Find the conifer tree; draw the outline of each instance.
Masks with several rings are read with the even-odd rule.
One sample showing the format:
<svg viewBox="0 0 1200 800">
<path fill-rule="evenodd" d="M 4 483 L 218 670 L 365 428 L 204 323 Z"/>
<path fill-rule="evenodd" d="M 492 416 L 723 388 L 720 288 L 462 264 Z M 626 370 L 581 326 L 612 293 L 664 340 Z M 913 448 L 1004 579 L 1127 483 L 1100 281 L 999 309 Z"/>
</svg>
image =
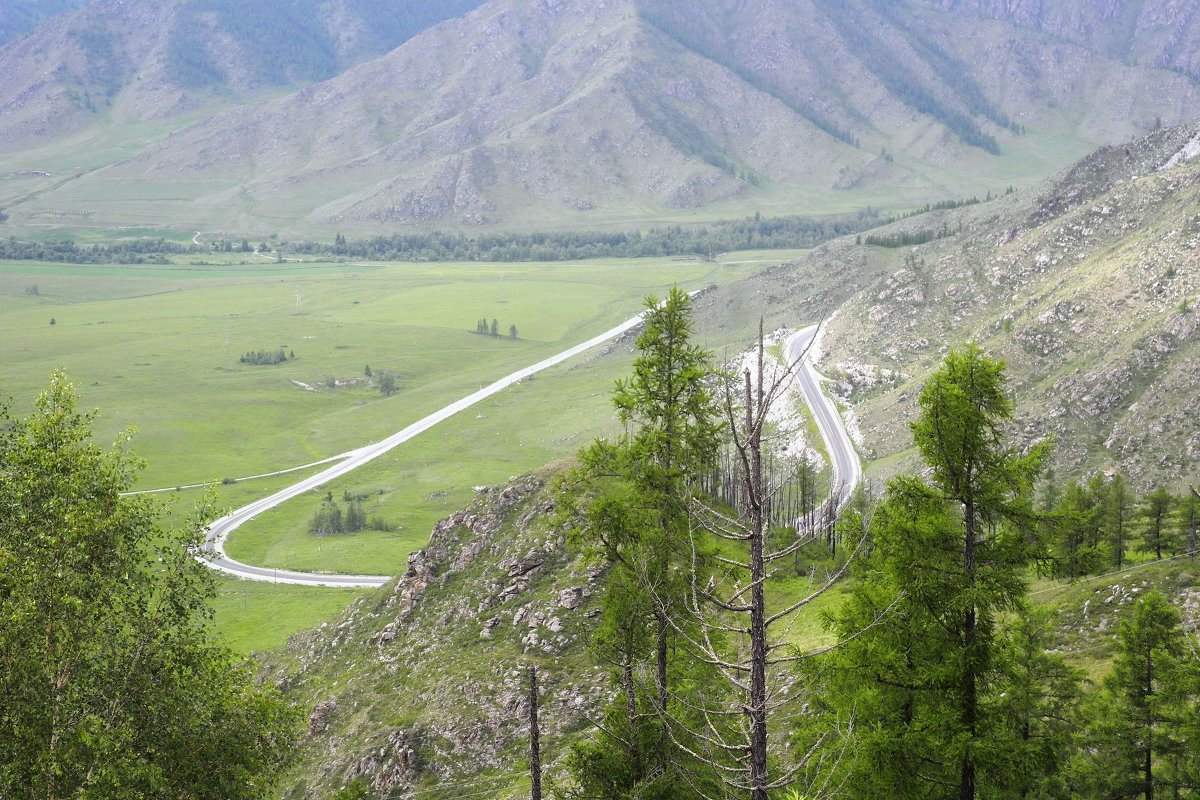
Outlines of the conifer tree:
<svg viewBox="0 0 1200 800">
<path fill-rule="evenodd" d="M 929 478 L 894 478 L 871 526 L 874 551 L 834 629 L 844 638 L 865 629 L 833 656 L 830 702 L 847 714 L 852 708 L 863 723 L 854 746 L 855 760 L 846 780 L 851 797 L 953 798 L 971 800 L 1006 782 L 1006 770 L 1023 757 L 992 694 L 1004 673 L 1006 644 L 999 626 L 1000 615 L 1019 606 L 1025 592 L 1024 571 L 1038 551 L 1038 516 L 1032 509 L 1032 488 L 1049 448 L 1039 444 L 1022 456 L 1005 442 L 1002 429 L 1014 409 L 1004 390 L 1004 362 L 988 357 L 974 344 L 950 353 L 919 396 L 920 415 L 912 427 L 917 447 L 926 463 Z"/>
<path fill-rule="evenodd" d="M 1200 687 L 1200 664 L 1187 649 L 1179 612 L 1159 593 L 1153 590 L 1140 598 L 1120 623 L 1112 673 L 1105 679 L 1102 692 L 1091 702 L 1091 719 L 1077 776 L 1079 793 L 1097 797 L 1192 797 L 1200 788 L 1200 777 L 1193 737 L 1196 733 L 1197 698 Z"/>
</svg>

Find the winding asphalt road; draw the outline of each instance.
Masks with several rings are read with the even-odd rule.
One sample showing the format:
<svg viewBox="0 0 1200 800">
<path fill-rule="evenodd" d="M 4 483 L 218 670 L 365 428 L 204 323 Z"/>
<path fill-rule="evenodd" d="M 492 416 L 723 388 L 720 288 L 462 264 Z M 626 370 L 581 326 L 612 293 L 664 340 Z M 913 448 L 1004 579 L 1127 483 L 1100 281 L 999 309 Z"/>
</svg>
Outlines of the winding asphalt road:
<svg viewBox="0 0 1200 800">
<path fill-rule="evenodd" d="M 230 534 L 241 525 L 269 509 L 347 473 L 380 456 L 453 415 L 538 372 L 560 363 L 637 326 L 642 321 L 640 315 L 578 345 L 509 375 L 431 414 L 383 440 L 330 458 L 334 465 L 269 496 L 238 509 L 211 524 L 206 537 L 204 562 L 220 572 L 243 579 L 289 584 L 354 588 L 379 587 L 394 576 L 301 572 L 252 566 L 236 561 L 226 554 L 224 546 Z M 801 391 L 814 414 L 820 431 L 833 460 L 833 484 L 842 500 L 848 499 L 862 478 L 861 466 L 845 428 L 829 400 L 820 391 L 818 378 L 810 361 L 805 357 L 798 373 Z M 811 326 L 790 337 L 785 344 L 785 351 L 791 363 L 805 355 L 818 327 Z"/>
<path fill-rule="evenodd" d="M 827 396 L 820 391 L 820 380 L 808 352 L 820 326 L 812 325 L 799 331 L 785 341 L 784 351 L 790 365 L 801 361 L 797 374 L 797 380 L 806 402 L 813 414 L 831 460 L 832 470 L 831 483 L 840 508 L 847 502 L 863 479 L 862 467 L 858 455 L 841 418 Z"/>
<path fill-rule="evenodd" d="M 380 456 L 453 415 L 540 371 L 556 365 L 597 345 L 614 338 L 638 325 L 642 318 L 640 314 L 617 326 L 569 349 L 513 373 L 431 414 L 383 440 L 327 459 L 338 463 L 280 491 L 236 510 L 212 523 L 206 537 L 203 560 L 210 566 L 223 573 L 244 579 L 290 584 L 340 587 L 378 587 L 394 576 L 310 573 L 251 566 L 234 560 L 225 553 L 224 545 L 230 534 L 241 525 L 269 509 L 347 473 Z"/>
</svg>

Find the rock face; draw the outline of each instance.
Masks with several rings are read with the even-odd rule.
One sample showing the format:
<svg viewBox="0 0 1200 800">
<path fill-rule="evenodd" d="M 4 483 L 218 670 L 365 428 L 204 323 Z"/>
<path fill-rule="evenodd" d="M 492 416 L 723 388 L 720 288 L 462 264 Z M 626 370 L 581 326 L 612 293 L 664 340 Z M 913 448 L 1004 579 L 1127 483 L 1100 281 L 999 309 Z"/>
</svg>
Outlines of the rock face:
<svg viewBox="0 0 1200 800">
<path fill-rule="evenodd" d="M 542 718 L 548 736 L 579 728 L 610 694 L 604 671 L 583 667 L 571 654 L 587 646 L 597 610 L 589 607 L 593 584 L 603 570 L 571 546 L 553 522 L 554 501 L 541 479 L 527 476 L 505 486 L 479 492 L 473 505 L 437 523 L 425 548 L 410 555 L 407 571 L 392 584 L 351 607 L 343 619 L 291 639 L 287 658 L 272 667 L 293 698 L 313 704 L 303 762 L 287 781 L 287 797 L 322 798 L 353 779 L 361 779 L 376 795 L 393 796 L 412 788 L 449 780 L 477 779 L 491 771 L 509 771 L 525 729 L 525 665 L 538 663 L 543 691 Z"/>
</svg>

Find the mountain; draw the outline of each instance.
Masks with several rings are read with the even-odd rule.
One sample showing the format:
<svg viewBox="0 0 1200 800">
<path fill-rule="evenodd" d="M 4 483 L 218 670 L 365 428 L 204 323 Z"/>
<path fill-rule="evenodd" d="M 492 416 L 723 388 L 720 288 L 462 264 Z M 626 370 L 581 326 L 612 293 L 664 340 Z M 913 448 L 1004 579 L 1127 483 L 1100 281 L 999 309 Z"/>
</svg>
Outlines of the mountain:
<svg viewBox="0 0 1200 800">
<path fill-rule="evenodd" d="M 58 14 L 78 8 L 86 0 L 8 0 L 0 9 L 0 45 L 20 36 L 44 21 Z"/>
<path fill-rule="evenodd" d="M 8 78 L 0 88 L 0 152 L 16 150 L 96 125 L 169 118 L 214 104 L 255 98 L 264 90 L 308 84 L 333 77 L 351 65 L 394 48 L 427 27 L 479 5 L 480 0 L 455 0 L 434 4 L 372 0 L 291 0 L 287 4 L 264 0 L 185 0 L 166 4 L 150 0 L 92 0 L 74 13 L 60 15 L 35 31 L 0 48 L 0 67 Z M 20 0 L 13 10 L 0 12 L 17 20 L 32 18 L 32 5 Z M 64 1 L 37 7 L 43 17 L 83 4 Z"/>
<path fill-rule="evenodd" d="M 267 98 L 210 116 L 96 168 L 29 181 L 0 196 L 17 222 L 86 214 L 92 221 L 237 231 L 369 231 L 404 226 L 579 227 L 766 213 L 818 213 L 884 204 L 895 207 L 1035 183 L 1096 146 L 1190 119 L 1200 104 L 1200 81 L 1191 68 L 1200 38 L 1190 5 L 1164 0 L 1096 5 L 1077 0 L 1043 0 L 1040 12 L 1000 13 L 1000 4 L 920 0 L 802 0 L 790 3 L 698 1 L 685 7 L 657 0 L 491 1 L 432 26 L 386 54 L 283 97 Z M 139 52 L 141 67 L 114 57 L 111 103 L 136 109 L 141 117 L 179 115 L 205 93 L 204 76 L 219 72 L 224 101 L 253 89 L 314 80 L 368 50 L 351 46 L 347 57 L 312 30 L 297 51 L 245 35 L 244 27 L 201 28 L 225 19 L 205 0 L 157 11 L 144 0 L 97 0 L 62 30 L 88 19 L 110 33 L 131 27 L 112 21 L 135 10 L 150 40 L 133 47 L 134 32 L 88 48 L 62 33 L 56 50 L 49 30 L 0 50 L 0 66 L 16 76 L 45 75 L 88 54 Z M 22 147 L 105 116 L 96 93 L 25 78 L 0 91 L 0 140 Z M 57 173 L 35 159 L 37 150 L 9 150 L 0 170 Z M 168 72 L 180 56 L 195 64 L 193 89 Z M 301 20 L 321 19 L 324 31 L 354 29 L 331 21 L 326 3 Z M 172 37 L 199 30 L 191 47 L 170 51 Z"/>
<path fill-rule="evenodd" d="M 918 390 L 948 349 L 972 340 L 1007 361 L 1017 413 L 1013 431 L 1023 443 L 1052 435 L 1056 442 L 1055 465 L 1060 475 L 1082 477 L 1094 470 L 1120 469 L 1140 491 L 1160 482 L 1178 488 L 1195 481 L 1200 465 L 1200 147 L 1200 125 L 1160 130 L 1127 144 L 1098 149 L 1037 190 L 1020 191 L 971 206 L 910 217 L 855 240 L 845 239 L 816 248 L 807 258 L 756 277 L 728 297 L 712 296 L 711 325 L 729 324 L 726 310 L 760 300 L 771 323 L 793 325 L 831 315 L 821 341 L 822 369 L 834 382 L 861 430 L 863 453 L 885 474 L 912 466 L 911 436 L 904 422 L 915 418 Z M 817 275 L 836 276 L 830 289 L 812 281 Z"/>
</svg>

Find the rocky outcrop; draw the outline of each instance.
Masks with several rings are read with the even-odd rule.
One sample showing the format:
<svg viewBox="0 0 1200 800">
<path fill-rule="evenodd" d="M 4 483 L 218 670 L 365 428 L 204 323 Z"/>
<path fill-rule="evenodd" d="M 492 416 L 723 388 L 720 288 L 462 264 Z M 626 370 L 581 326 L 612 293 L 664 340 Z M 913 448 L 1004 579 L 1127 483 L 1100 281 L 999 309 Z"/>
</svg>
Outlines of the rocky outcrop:
<svg viewBox="0 0 1200 800">
<path fill-rule="evenodd" d="M 524 729 L 526 663 L 540 663 L 546 734 L 578 729 L 611 695 L 606 673 L 570 656 L 587 645 L 598 611 L 592 598 L 605 570 L 569 543 L 554 518 L 555 502 L 543 479 L 528 475 L 501 487 L 479 489 L 472 505 L 435 524 L 427 546 L 409 556 L 407 572 L 376 596 L 357 602 L 342 619 L 290 641 L 290 665 L 280 665 L 289 695 L 311 703 L 304 769 L 292 777 L 291 797 L 323 797 L 330 790 L 356 779 L 386 797 L 432 781 L 465 780 L 508 767 Z"/>
</svg>

